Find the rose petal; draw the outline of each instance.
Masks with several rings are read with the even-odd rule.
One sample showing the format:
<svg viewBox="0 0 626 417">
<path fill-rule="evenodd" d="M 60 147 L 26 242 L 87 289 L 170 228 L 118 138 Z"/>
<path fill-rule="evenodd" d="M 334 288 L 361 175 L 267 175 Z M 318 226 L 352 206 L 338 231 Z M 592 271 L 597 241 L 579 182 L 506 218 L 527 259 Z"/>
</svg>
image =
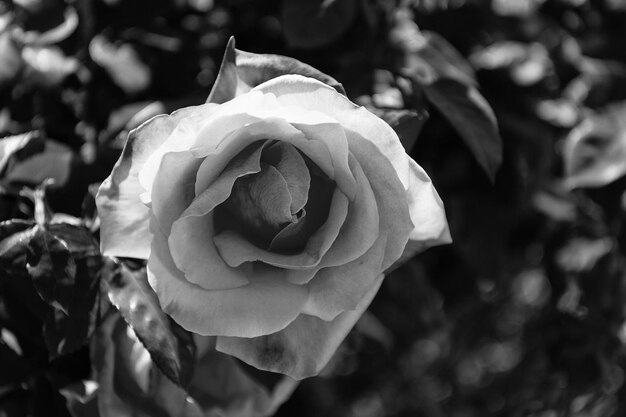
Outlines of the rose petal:
<svg viewBox="0 0 626 417">
<path fill-rule="evenodd" d="M 196 156 L 206 157 L 198 171 L 196 181 L 196 195 L 198 195 L 214 181 L 229 161 L 249 144 L 259 140 L 272 139 L 292 144 L 314 161 L 331 179 L 334 174 L 334 169 L 332 165 L 329 151 L 324 145 L 316 141 L 308 141 L 302 132 L 297 129 L 283 119 L 272 117 L 265 119 L 257 119 L 247 114 L 249 124 L 241 126 L 219 141 L 201 150 L 199 148 L 194 151 Z M 215 127 L 211 124 L 206 127 L 206 135 Z M 234 122 L 240 122 L 240 120 L 225 119 Z"/>
<path fill-rule="evenodd" d="M 328 219 L 309 239 L 305 248 L 299 253 L 292 255 L 287 255 L 268 251 L 256 246 L 238 233 L 231 231 L 223 232 L 212 238 L 223 260 L 231 267 L 237 267 L 247 262 L 260 261 L 273 266 L 298 270 L 310 268 L 318 265 L 323 256 L 331 246 L 333 242 L 338 235 L 348 213 L 348 200 L 341 191 L 335 189 L 331 202 Z"/>
<path fill-rule="evenodd" d="M 419 252 L 433 246 L 450 243 L 452 240 L 447 222 L 443 203 L 426 172 L 413 160 L 409 158 L 409 163 L 411 170 L 410 184 L 407 193 L 412 221 L 415 226 L 409 237 L 409 241 L 401 259 L 407 259 Z"/>
<path fill-rule="evenodd" d="M 240 225 L 246 232 L 247 237 L 257 239 L 268 244 L 273 237 L 283 228 L 286 223 L 291 223 L 295 220 L 291 212 L 291 197 L 286 180 L 275 167 L 261 162 L 261 170 L 256 174 L 239 177 L 234 184 L 230 196 L 222 205 Z"/>
<path fill-rule="evenodd" d="M 361 168 L 351 155 L 350 160 L 350 168 L 357 182 L 357 191 L 354 201 L 350 202 L 347 215 L 338 235 L 333 235 L 332 246 L 323 252 L 309 252 L 309 245 L 314 237 L 324 239 L 322 235 L 336 229 L 326 229 L 326 225 L 330 223 L 337 225 L 332 205 L 328 218 L 328 222 L 313 235 L 303 252 L 293 255 L 284 255 L 264 250 L 252 244 L 237 233 L 225 232 L 218 235 L 213 239 L 223 259 L 229 265 L 235 267 L 247 262 L 260 261 L 275 266 L 292 270 L 287 275 L 289 282 L 300 284 L 308 282 L 320 268 L 342 265 L 359 258 L 371 247 L 378 237 L 379 233 L 379 217 L 376 199 L 370 185 Z M 310 248 L 315 249 L 317 245 Z"/>
<path fill-rule="evenodd" d="M 149 282 L 156 293 L 163 310 L 185 329 L 203 335 L 222 335 L 242 337 L 255 337 L 276 332 L 284 328 L 297 317 L 308 299 L 308 290 L 302 286 L 291 285 L 280 276 L 281 270 L 263 266 L 254 269 L 254 279 L 247 285 L 232 289 L 216 290 L 208 290 L 188 282 L 183 274 L 174 264 L 167 245 L 167 239 L 158 228 L 153 228 L 154 238 L 152 244 L 152 251 L 147 268 Z M 204 273 L 214 273 L 211 268 Z"/>
<path fill-rule="evenodd" d="M 150 216 L 149 208 L 142 203 L 138 196 L 144 191 L 139 182 L 138 176 L 148 159 L 167 139 L 179 121 L 194 111 L 191 107 L 173 113 L 169 116 L 163 115 L 152 119 L 130 132 L 128 140 L 120 157 L 111 174 L 102 184 L 96 197 L 96 202 L 101 222 L 101 248 L 104 255 L 140 258 L 147 259 L 149 256 L 151 235 L 149 231 L 148 223 Z"/>
<path fill-rule="evenodd" d="M 201 407 L 207 412 L 214 411 L 226 417 L 244 416 L 259 417 L 272 415 L 281 404 L 286 401 L 297 386 L 298 382 L 285 376 L 270 390 L 255 380 L 243 370 L 237 360 L 230 356 L 214 350 L 214 345 L 199 357 L 194 375 L 188 390 Z"/>
<path fill-rule="evenodd" d="M 298 151 L 294 147 L 282 142 L 277 142 L 264 150 L 264 158 L 279 171 L 287 183 L 290 195 L 292 199 L 291 206 L 291 213 L 295 214 L 299 212 L 307 202 L 311 180 L 309 171 L 304 160 Z"/>
<path fill-rule="evenodd" d="M 384 270 L 381 266 L 385 256 L 385 250 L 388 239 L 386 235 L 382 235 L 363 256 L 353 261 L 339 266 L 321 269 L 308 284 L 310 294 L 304 313 L 318 317 L 323 320 L 328 321 L 332 320 L 345 311 L 354 310 L 362 299 L 376 283 L 377 279 Z"/>
<path fill-rule="evenodd" d="M 196 174 L 202 160 L 193 156 L 190 152 L 172 152 L 164 155 L 162 159 L 158 172 L 155 178 L 151 196 L 152 202 L 151 206 L 153 213 L 157 219 L 161 228 L 166 234 L 170 233 L 173 222 L 180 216 L 193 200 L 195 196 L 194 189 Z"/>
<path fill-rule="evenodd" d="M 308 140 L 315 140 L 325 144 L 329 151 L 331 156 L 335 174 L 333 178 L 337 185 L 349 199 L 353 199 L 357 189 L 356 182 L 349 168 L 348 157 L 348 145 L 345 133 L 341 125 L 333 121 L 332 123 L 324 123 L 314 122 L 310 123 L 296 122 L 291 122 L 294 126 L 304 133 Z"/>
<path fill-rule="evenodd" d="M 370 249 L 382 232 L 380 224 L 381 220 L 381 210 L 378 206 L 377 200 L 369 181 L 360 165 L 351 154 L 349 160 L 351 171 L 356 179 L 358 188 L 354 201 L 351 201 L 347 219 L 342 228 L 338 237 L 316 268 L 298 273 L 292 271 L 288 275 L 288 280 L 293 283 L 304 284 L 310 281 L 320 269 L 343 265 L 359 258 Z"/>
<path fill-rule="evenodd" d="M 211 103 L 184 109 L 188 110 L 186 117 L 179 122 L 171 132 L 169 136 L 150 156 L 141 169 L 139 175 L 139 182 L 146 191 L 142 197 L 145 203 L 149 203 L 153 183 L 164 155 L 170 152 L 189 151 L 198 158 L 206 156 L 197 151 L 198 144 L 202 144 L 202 148 L 210 149 L 222 140 L 234 130 L 258 118 L 249 114 L 254 113 L 257 108 L 272 108 L 276 106 L 276 99 L 270 95 L 254 92 L 236 98 L 222 105 L 217 105 Z"/>
<path fill-rule="evenodd" d="M 384 278 L 381 274 L 361 301 L 355 310 L 345 312 L 336 317 L 333 321 L 327 322 L 313 316 L 301 315 L 282 331 L 265 336 L 254 338 L 226 337 L 218 336 L 217 340 L 216 349 L 220 351 L 234 356 L 251 365 L 263 370 L 282 373 L 296 379 L 301 379 L 312 376 L 317 375 L 328 362 L 340 344 L 370 303 Z"/>
<path fill-rule="evenodd" d="M 351 151 L 360 164 L 373 190 L 378 207 L 380 219 L 380 233 L 388 235 L 387 247 L 385 253 L 385 259 L 382 263 L 383 271 L 401 256 L 409 238 L 410 233 L 414 228 L 411 217 L 407 193 L 398 178 L 394 168 L 386 157 L 373 143 L 363 138 L 355 132 L 348 132 L 348 140 Z M 421 184 L 415 184 L 416 188 Z"/>
<path fill-rule="evenodd" d="M 174 112 L 170 117 L 181 115 L 181 117 L 177 117 L 175 123 L 168 134 L 149 155 L 140 167 L 137 167 L 138 176 L 137 174 L 138 181 L 143 190 L 141 200 L 146 204 L 150 204 L 151 198 L 152 187 L 162 161 L 163 156 L 170 152 L 181 152 L 188 151 L 203 121 L 212 118 L 210 117 L 220 106 L 206 104 L 204 105 L 188 107 Z M 144 125 L 150 125 L 151 121 L 147 121 Z"/>
<path fill-rule="evenodd" d="M 213 243 L 214 230 L 213 213 L 214 208 L 225 201 L 229 196 L 236 180 L 242 176 L 260 171 L 260 158 L 264 144 L 252 144 L 233 159 L 218 179 L 192 202 L 179 219 L 174 222 L 168 239 L 172 258 L 179 269 L 184 273 L 187 280 L 206 289 L 216 289 L 233 288 L 248 283 L 245 272 L 228 267 L 222 260 Z"/>
<path fill-rule="evenodd" d="M 281 105 L 324 113 L 336 120 L 344 129 L 351 130 L 359 134 L 376 145 L 392 164 L 405 188 L 409 186 L 410 169 L 408 165 L 408 157 L 396 134 L 388 124 L 362 107 L 356 105 L 344 96 L 338 93 L 332 88 L 317 80 L 299 75 L 292 74 L 278 77 L 257 86 L 251 91 L 258 91 L 274 94 Z"/>
</svg>

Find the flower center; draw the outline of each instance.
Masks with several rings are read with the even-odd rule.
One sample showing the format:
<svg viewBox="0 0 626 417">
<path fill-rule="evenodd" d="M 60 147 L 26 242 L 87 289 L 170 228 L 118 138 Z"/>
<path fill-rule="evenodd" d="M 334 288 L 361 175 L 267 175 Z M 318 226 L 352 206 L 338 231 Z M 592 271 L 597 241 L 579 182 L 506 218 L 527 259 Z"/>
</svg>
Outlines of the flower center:
<svg viewBox="0 0 626 417">
<path fill-rule="evenodd" d="M 305 155 L 288 143 L 276 141 L 265 141 L 260 160 L 261 171 L 243 176 L 235 180 L 230 197 L 217 209 L 215 220 L 217 224 L 223 225 L 222 230 L 229 229 L 239 233 L 261 248 L 282 253 L 293 253 L 302 249 L 312 234 L 326 221 L 335 184 Z"/>
</svg>

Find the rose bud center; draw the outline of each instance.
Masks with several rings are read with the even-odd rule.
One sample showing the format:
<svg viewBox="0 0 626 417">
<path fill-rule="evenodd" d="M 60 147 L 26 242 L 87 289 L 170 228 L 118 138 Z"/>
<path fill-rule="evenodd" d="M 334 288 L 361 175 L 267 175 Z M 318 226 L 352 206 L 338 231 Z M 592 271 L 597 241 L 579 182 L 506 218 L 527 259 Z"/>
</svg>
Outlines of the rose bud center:
<svg viewBox="0 0 626 417">
<path fill-rule="evenodd" d="M 324 174 L 315 163 L 289 143 L 277 141 L 267 141 L 261 145 L 260 172 L 242 176 L 235 181 L 229 198 L 217 208 L 215 220 L 217 229 L 236 231 L 261 248 L 282 253 L 292 253 L 303 249 L 308 239 L 327 219 L 335 183 Z M 249 146 L 258 148 L 258 143 Z"/>
</svg>

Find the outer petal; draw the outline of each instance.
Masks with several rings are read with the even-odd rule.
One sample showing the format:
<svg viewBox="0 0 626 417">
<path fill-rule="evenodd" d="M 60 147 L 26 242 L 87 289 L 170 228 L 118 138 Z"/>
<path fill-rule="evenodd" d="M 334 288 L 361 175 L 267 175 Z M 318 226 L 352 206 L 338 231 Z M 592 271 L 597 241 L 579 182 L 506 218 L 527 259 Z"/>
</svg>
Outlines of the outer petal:
<svg viewBox="0 0 626 417">
<path fill-rule="evenodd" d="M 193 109 L 187 108 L 178 111 L 169 116 L 165 115 L 157 116 L 130 132 L 128 140 L 121 155 L 110 176 L 103 182 L 96 197 L 96 201 L 101 221 L 101 248 L 104 255 L 140 258 L 146 259 L 149 257 L 151 236 L 148 225 L 150 214 L 149 208 L 142 203 L 139 197 L 145 190 L 139 183 L 138 176 L 150 156 L 165 142 L 180 120 L 188 115 Z"/>
<path fill-rule="evenodd" d="M 406 191 L 399 180 L 391 163 L 375 145 L 354 132 L 348 132 L 348 138 L 351 151 L 362 167 L 372 187 L 376 200 L 380 217 L 380 232 L 388 236 L 387 247 L 385 253 L 385 258 L 382 264 L 383 271 L 401 256 L 409 238 L 411 232 L 414 228 L 412 221 L 410 209 Z"/>
<path fill-rule="evenodd" d="M 327 321 L 332 320 L 340 314 L 349 310 L 354 310 L 373 285 L 377 285 L 377 280 L 383 270 L 381 266 L 385 256 L 385 250 L 387 242 L 387 235 L 380 236 L 372 247 L 361 257 L 353 261 L 340 266 L 321 269 L 308 284 L 310 292 L 309 299 L 304 312 Z"/>
<path fill-rule="evenodd" d="M 410 170 L 408 164 L 408 158 L 396 134 L 388 124 L 362 107 L 357 106 L 344 96 L 338 93 L 332 88 L 317 80 L 299 75 L 285 75 L 273 79 L 259 85 L 252 90 L 275 94 L 279 103 L 286 106 L 293 106 L 324 113 L 338 121 L 345 129 L 352 130 L 376 145 L 380 150 L 391 162 L 405 188 L 409 185 Z"/>
<path fill-rule="evenodd" d="M 312 376 L 317 375 L 328 362 L 340 344 L 370 303 L 379 288 L 384 276 L 381 274 L 364 297 L 355 310 L 345 312 L 341 314 L 332 321 L 327 322 L 313 316 L 301 315 L 282 331 L 258 338 L 218 337 L 216 349 L 220 351 L 234 356 L 259 369 L 282 373 L 296 379 L 301 379 Z"/>
<path fill-rule="evenodd" d="M 154 238 L 152 244 L 152 251 L 147 268 L 149 283 L 156 292 L 163 310 L 187 330 L 203 335 L 222 335 L 242 337 L 256 337 L 276 332 L 283 329 L 297 317 L 308 299 L 308 291 L 304 287 L 290 284 L 280 277 L 280 270 L 268 267 L 255 269 L 255 279 L 249 284 L 235 289 L 219 290 L 206 290 L 187 281 L 181 271 L 177 269 L 170 255 L 166 237 L 157 229 L 153 227 Z"/>
<path fill-rule="evenodd" d="M 416 254 L 431 247 L 452 242 L 443 204 L 429 177 L 423 169 L 414 161 L 410 158 L 411 176 L 411 184 L 407 192 L 412 220 L 415 225 L 405 249 L 400 259 L 396 261 L 395 266 L 399 266 Z"/>
<path fill-rule="evenodd" d="M 188 390 L 201 407 L 207 412 L 215 411 L 217 415 L 223 415 L 227 417 L 259 417 L 272 415 L 281 403 L 285 402 L 299 383 L 285 375 L 271 390 L 255 380 L 242 369 L 243 365 L 231 356 L 218 352 L 214 348 L 214 337 L 213 340 L 213 344 L 206 352 L 201 354 L 192 380 Z"/>
</svg>

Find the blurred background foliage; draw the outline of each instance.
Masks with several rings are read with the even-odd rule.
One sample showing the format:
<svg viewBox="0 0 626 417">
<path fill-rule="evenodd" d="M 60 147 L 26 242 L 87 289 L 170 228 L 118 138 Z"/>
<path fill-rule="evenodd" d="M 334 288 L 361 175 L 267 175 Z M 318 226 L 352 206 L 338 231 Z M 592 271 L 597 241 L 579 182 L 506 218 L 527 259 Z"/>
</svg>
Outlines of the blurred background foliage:
<svg viewBox="0 0 626 417">
<path fill-rule="evenodd" d="M 97 235 L 93 196 L 97 183 L 108 175 L 130 130 L 156 114 L 204 102 L 215 79 L 227 40 L 233 34 L 241 50 L 290 55 L 340 80 L 352 100 L 385 117 L 400 133 L 413 158 L 427 170 L 445 203 L 454 244 L 431 249 L 389 274 L 371 307 L 344 344 L 323 376 L 304 381 L 277 415 L 319 416 L 590 417 L 626 415 L 625 355 L 626 333 L 626 193 L 626 3 L 617 0 L 346 0 L 17 0 L 0 2 L 0 137 L 13 136 L 0 142 L 0 173 L 0 220 L 23 219 L 11 230 L 30 231 L 38 199 L 20 190 L 54 177 L 46 197 L 52 212 L 66 213 Z M 50 319 L 49 307 L 25 284 L 5 279 L 0 288 L 0 416 L 69 415 L 59 389 L 89 374 L 89 351 L 61 337 L 65 324 Z M 15 273 L 18 257 L 7 256 L 6 229 L 0 237 L 1 274 Z M 81 268 L 90 268 L 90 242 L 77 243 Z M 45 342 L 40 334 L 43 321 L 48 324 Z M 99 305 L 93 290 L 90 308 Z M 45 229 L 39 236 L 64 232 Z M 35 284 L 42 298 L 46 289 Z M 47 355 L 51 348 L 62 355 Z"/>
</svg>

